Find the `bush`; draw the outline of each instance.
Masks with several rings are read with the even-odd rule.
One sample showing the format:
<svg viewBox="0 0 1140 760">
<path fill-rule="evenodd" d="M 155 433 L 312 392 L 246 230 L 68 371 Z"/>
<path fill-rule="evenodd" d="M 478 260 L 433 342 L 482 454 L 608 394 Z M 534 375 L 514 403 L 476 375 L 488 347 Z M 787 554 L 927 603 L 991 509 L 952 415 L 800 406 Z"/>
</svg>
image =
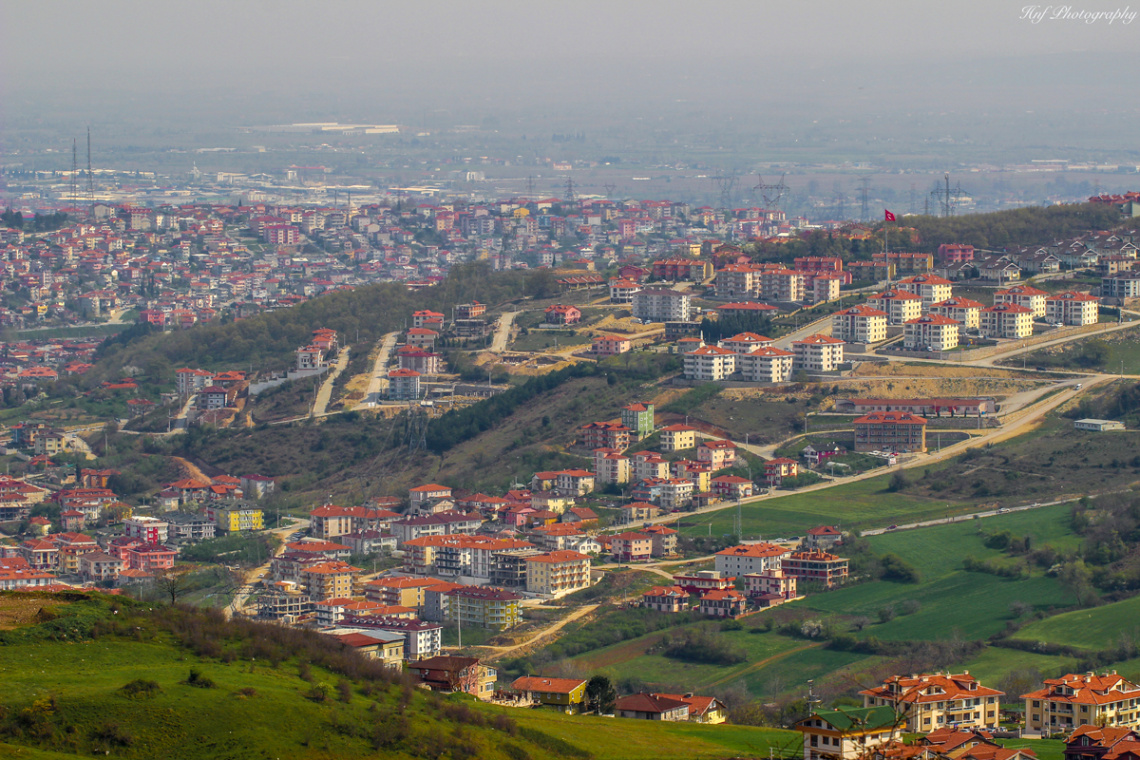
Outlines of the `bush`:
<svg viewBox="0 0 1140 760">
<path fill-rule="evenodd" d="M 183 683 L 186 685 L 198 688 L 204 688 L 208 689 L 217 687 L 217 684 L 207 676 L 203 675 L 197 668 L 191 668 L 187 678 Z"/>
<path fill-rule="evenodd" d="M 162 691 L 158 683 L 152 680 L 136 679 L 123 686 L 120 690 L 126 698 L 136 699 L 153 697 Z"/>
<path fill-rule="evenodd" d="M 685 629 L 667 639 L 664 643 L 663 654 L 668 657 L 694 663 L 722 665 L 731 665 L 743 662 L 747 659 L 746 651 L 720 637 L 716 636 L 706 627 Z"/>
<path fill-rule="evenodd" d="M 917 583 L 920 579 L 919 573 L 913 566 L 894 554 L 888 554 L 881 557 L 879 561 L 882 579 L 905 583 Z"/>
</svg>

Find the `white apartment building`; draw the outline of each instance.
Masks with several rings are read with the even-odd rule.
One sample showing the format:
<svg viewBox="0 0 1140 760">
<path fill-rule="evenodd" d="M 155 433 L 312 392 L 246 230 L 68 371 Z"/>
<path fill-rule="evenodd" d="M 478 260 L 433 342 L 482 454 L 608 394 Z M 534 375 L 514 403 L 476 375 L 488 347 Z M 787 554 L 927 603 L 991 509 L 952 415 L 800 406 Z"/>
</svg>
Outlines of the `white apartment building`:
<svg viewBox="0 0 1140 760">
<path fill-rule="evenodd" d="M 927 314 L 905 323 L 904 345 L 907 349 L 933 351 L 948 351 L 958 346 L 960 323 L 946 316 L 934 314 Z"/>
<path fill-rule="evenodd" d="M 832 336 L 846 342 L 867 344 L 876 343 L 886 340 L 887 335 L 888 314 L 884 311 L 861 304 L 836 312 L 832 317 Z"/>
<path fill-rule="evenodd" d="M 644 290 L 632 295 L 633 317 L 646 321 L 655 322 L 680 321 L 688 321 L 692 313 L 691 297 L 687 294 L 665 289 Z"/>
<path fill-rule="evenodd" d="M 1033 314 L 1030 308 L 1014 303 L 1001 303 L 981 310 L 980 329 L 983 336 L 996 338 L 1017 339 L 1029 337 L 1033 332 Z"/>
<path fill-rule="evenodd" d="M 820 334 L 816 334 L 799 341 L 793 342 L 794 358 L 793 363 L 793 371 L 818 372 L 831 372 L 837 370 L 843 361 L 844 340 Z"/>
<path fill-rule="evenodd" d="M 946 316 L 959 322 L 964 329 L 978 329 L 980 325 L 980 314 L 985 304 L 969 299 L 960 297 L 954 297 L 934 304 L 930 308 L 930 313 Z"/>
<path fill-rule="evenodd" d="M 923 305 L 922 297 L 904 290 L 891 290 L 869 297 L 866 304 L 874 309 L 887 313 L 889 324 L 904 324 L 908 321 L 921 316 Z"/>
<path fill-rule="evenodd" d="M 790 381 L 793 371 L 795 353 L 773 347 L 764 347 L 750 353 L 737 357 L 737 364 L 745 380 L 752 382 L 765 383 L 780 383 Z"/>
<path fill-rule="evenodd" d="M 1022 284 L 1003 290 L 996 291 L 994 295 L 994 304 L 1015 304 L 1029 309 L 1031 313 L 1031 319 L 1044 317 L 1046 313 L 1046 302 L 1047 292 L 1035 288 L 1027 284 Z"/>
<path fill-rule="evenodd" d="M 1045 299 L 1046 309 L 1045 317 L 1047 322 L 1068 325 L 1082 326 L 1097 323 L 1099 316 L 1099 299 L 1089 294 L 1073 291 L 1068 291 L 1050 296 Z"/>
<path fill-rule="evenodd" d="M 921 274 L 898 280 L 897 289 L 906 291 L 918 295 L 922 298 L 922 308 L 927 311 L 935 303 L 944 301 L 952 297 L 952 282 L 943 278 L 932 274 Z"/>
<path fill-rule="evenodd" d="M 735 372 L 737 354 L 731 350 L 714 346 L 706 346 L 684 355 L 684 374 L 687 379 L 702 381 L 722 381 Z"/>
</svg>

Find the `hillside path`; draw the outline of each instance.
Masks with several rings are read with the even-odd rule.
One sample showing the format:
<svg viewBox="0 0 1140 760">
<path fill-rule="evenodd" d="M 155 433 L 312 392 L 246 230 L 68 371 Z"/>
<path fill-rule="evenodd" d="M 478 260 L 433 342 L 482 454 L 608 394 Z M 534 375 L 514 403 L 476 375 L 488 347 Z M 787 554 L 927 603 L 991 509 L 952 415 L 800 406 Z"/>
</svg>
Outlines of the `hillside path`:
<svg viewBox="0 0 1140 760">
<path fill-rule="evenodd" d="M 500 315 L 497 328 L 493 338 L 490 350 L 492 352 L 501 353 L 506 350 L 513 322 L 520 312 L 505 312 Z"/>
<path fill-rule="evenodd" d="M 380 346 L 372 367 L 372 374 L 366 394 L 357 407 L 373 406 L 379 403 L 387 386 L 387 378 L 388 366 L 399 332 L 390 332 L 383 336 L 380 342 Z"/>
<path fill-rule="evenodd" d="M 491 654 L 484 659 L 497 659 L 514 652 L 532 645 L 541 639 L 556 633 L 568 624 L 592 612 L 598 608 L 599 604 L 592 604 L 578 608 L 565 617 L 537 632 L 524 642 L 506 647 L 490 646 L 479 647 L 483 649 L 490 650 Z"/>
<path fill-rule="evenodd" d="M 329 402 L 330 403 L 333 386 L 335 381 L 348 365 L 350 350 L 346 347 L 340 351 L 335 365 L 321 386 L 309 416 L 313 417 L 322 416 L 326 413 Z"/>
</svg>

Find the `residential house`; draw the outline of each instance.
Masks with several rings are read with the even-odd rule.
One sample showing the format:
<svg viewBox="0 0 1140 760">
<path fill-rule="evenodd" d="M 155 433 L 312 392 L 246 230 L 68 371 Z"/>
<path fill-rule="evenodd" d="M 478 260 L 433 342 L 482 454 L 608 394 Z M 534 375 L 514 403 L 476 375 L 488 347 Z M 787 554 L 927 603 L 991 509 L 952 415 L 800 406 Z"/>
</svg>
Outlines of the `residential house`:
<svg viewBox="0 0 1140 760">
<path fill-rule="evenodd" d="M 591 345 L 591 351 L 598 356 L 614 356 L 626 353 L 632 350 L 632 341 L 628 337 L 613 335 L 604 335 L 593 338 Z"/>
<path fill-rule="evenodd" d="M 524 697 L 529 701 L 556 708 L 568 714 L 581 711 L 585 700 L 586 680 L 570 678 L 548 678 L 540 676 L 525 676 L 516 679 L 511 685 L 511 689 Z"/>
<path fill-rule="evenodd" d="M 692 312 L 691 295 L 672 290 L 660 289 L 646 289 L 632 295 L 632 306 L 633 316 L 645 322 L 686 322 L 690 320 Z"/>
<path fill-rule="evenodd" d="M 747 597 L 741 592 L 734 589 L 708 591 L 699 598 L 698 610 L 701 614 L 718 617 L 735 617 L 744 613 L 747 608 Z"/>
<path fill-rule="evenodd" d="M 729 440 L 705 439 L 697 447 L 697 460 L 710 463 L 713 471 L 735 466 L 737 460 L 735 443 Z"/>
<path fill-rule="evenodd" d="M 900 737 L 904 719 L 888 706 L 816 711 L 793 727 L 803 734 L 803 760 L 862 760 L 871 756 L 873 750 Z"/>
<path fill-rule="evenodd" d="M 435 656 L 409 663 L 406 669 L 433 691 L 445 693 L 466 693 L 488 702 L 493 694 L 497 672 L 495 668 L 482 664 L 477 658 L 450 656 Z"/>
<path fill-rule="evenodd" d="M 896 286 L 897 290 L 909 292 L 921 296 L 923 310 L 929 310 L 932 304 L 948 300 L 952 295 L 952 285 L 950 281 L 932 274 L 920 274 L 899 280 Z"/>
<path fill-rule="evenodd" d="M 714 560 L 715 571 L 724 576 L 732 575 L 741 576 L 751 573 L 759 573 L 772 568 L 780 568 L 783 559 L 791 554 L 791 550 L 775 544 L 762 542 L 753 544 L 746 544 L 728 548 L 716 553 Z"/>
<path fill-rule="evenodd" d="M 484 628 L 497 631 L 503 631 L 518 625 L 522 620 L 519 604 L 522 595 L 503 589 L 483 586 L 461 586 L 448 591 L 444 594 L 451 599 L 447 610 L 448 618 L 461 624 Z"/>
<path fill-rule="evenodd" d="M 665 721 L 688 721 L 690 705 L 684 701 L 655 696 L 645 693 L 619 697 L 615 703 L 615 717 L 626 718 Z"/>
<path fill-rule="evenodd" d="M 848 560 L 821 550 L 795 551 L 782 561 L 781 567 L 788 575 L 801 581 L 820 584 L 828 588 L 832 588 L 845 582 L 848 576 Z"/>
<path fill-rule="evenodd" d="M 776 488 L 782 486 L 783 479 L 797 477 L 799 473 L 799 463 L 795 460 L 788 458 L 781 457 L 766 461 L 764 471 L 766 483 L 771 487 Z"/>
<path fill-rule="evenodd" d="M 700 696 L 689 693 L 683 694 L 674 694 L 654 693 L 650 696 L 683 702 L 689 705 L 688 721 L 707 724 L 723 724 L 727 719 L 728 708 L 723 702 L 714 697 Z"/>
<path fill-rule="evenodd" d="M 642 593 L 641 603 L 642 607 L 665 613 L 676 613 L 685 611 L 689 609 L 689 593 L 684 589 L 677 586 L 655 586 Z"/>
<path fill-rule="evenodd" d="M 652 525 L 637 531 L 652 538 L 652 556 L 657 558 L 674 555 L 677 550 L 678 530 L 661 525 Z"/>
<path fill-rule="evenodd" d="M 711 484 L 713 493 L 725 499 L 737 500 L 754 496 L 754 482 L 742 477 L 733 475 L 722 475 L 712 479 Z"/>
<path fill-rule="evenodd" d="M 684 366 L 684 375 L 687 379 L 705 382 L 715 382 L 725 380 L 736 371 L 736 362 L 737 354 L 730 349 L 708 345 L 684 354 L 683 358 Z"/>
<path fill-rule="evenodd" d="M 572 305 L 556 304 L 547 307 L 544 311 L 544 319 L 546 323 L 551 324 L 570 325 L 579 323 L 582 315 L 580 309 Z"/>
<path fill-rule="evenodd" d="M 1110 726 L 1099 726 L 1086 724 L 1079 727 L 1070 734 L 1065 740 L 1064 760 L 1140 760 L 1140 732 L 1130 728 Z"/>
<path fill-rule="evenodd" d="M 855 419 L 853 423 L 855 431 L 855 451 L 922 452 L 926 451 L 925 432 L 927 421 L 923 418 L 907 412 L 873 412 Z"/>
<path fill-rule="evenodd" d="M 622 408 L 621 413 L 621 424 L 632 431 L 632 439 L 639 441 L 644 439 L 653 434 L 655 426 L 654 404 L 650 403 L 634 403 Z"/>
<path fill-rule="evenodd" d="M 1084 725 L 1103 725 L 1140 730 L 1140 686 L 1113 672 L 1100 675 L 1091 672 L 1082 674 L 1067 674 L 1059 678 L 1045 679 L 1043 688 L 1020 696 L 1025 700 L 1024 729 L 1027 733 L 1046 735 L 1062 731 L 1070 731 Z"/>
<path fill-rule="evenodd" d="M 772 567 L 759 573 L 750 573 L 743 576 L 746 594 L 761 606 L 769 607 L 797 598 L 797 578 L 787 573 L 783 569 Z"/>
<path fill-rule="evenodd" d="M 623 562 L 646 561 L 652 558 L 653 542 L 651 536 L 636 532 L 626 532 L 617 534 L 611 537 L 610 544 L 613 561 L 619 563 Z"/>
<path fill-rule="evenodd" d="M 864 699 L 864 707 L 886 706 L 892 708 L 903 720 L 902 729 L 910 733 L 927 732 L 952 726 L 956 729 L 995 729 L 999 727 L 1000 715 L 1000 699 L 1005 693 L 981 685 L 968 671 L 960 674 L 942 673 L 889 677 L 881 685 L 860 692 Z"/>
<path fill-rule="evenodd" d="M 643 502 L 632 502 L 621 507 L 621 518 L 622 524 L 628 524 L 637 523 L 657 517 L 660 512 L 660 508 L 654 504 Z"/>
</svg>

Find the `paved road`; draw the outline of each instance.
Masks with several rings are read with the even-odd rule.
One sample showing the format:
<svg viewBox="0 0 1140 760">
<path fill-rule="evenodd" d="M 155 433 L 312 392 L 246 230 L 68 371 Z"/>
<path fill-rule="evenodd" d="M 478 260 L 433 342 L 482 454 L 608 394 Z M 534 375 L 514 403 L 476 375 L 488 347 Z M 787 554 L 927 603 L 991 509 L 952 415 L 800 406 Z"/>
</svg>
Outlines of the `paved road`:
<svg viewBox="0 0 1140 760">
<path fill-rule="evenodd" d="M 1068 401 L 1094 387 L 1118 379 L 1115 375 L 1085 376 L 1066 385 L 1064 390 L 1007 416 L 1002 427 L 992 429 L 988 432 L 945 447 L 939 451 L 911 455 L 899 465 L 897 469 L 909 469 L 926 466 L 959 455 L 968 449 L 1000 442 L 1016 436 L 1027 426 Z M 795 493 L 813 492 L 882 475 L 895 468 L 877 468 L 861 474 L 839 479 L 826 481 L 799 489 Z M 646 523 L 662 524 L 737 507 L 737 502 L 724 502 L 691 512 L 672 514 L 646 520 Z M 742 500 L 743 505 L 753 504 L 769 499 L 788 495 L 788 492 L 772 492 Z M 1077 384 L 1083 384 L 1081 391 L 1076 388 Z M 1043 388 L 1043 394 L 1051 389 Z"/>
<path fill-rule="evenodd" d="M 505 312 L 500 315 L 497 328 L 491 344 L 490 351 L 500 353 L 506 350 L 509 339 L 511 327 L 514 320 L 520 312 Z"/>
<path fill-rule="evenodd" d="M 330 400 L 334 382 L 348 365 L 350 351 L 346 346 L 340 352 L 333 368 L 327 375 L 318 392 L 309 417 L 325 416 Z"/>
<path fill-rule="evenodd" d="M 392 352 L 395 347 L 399 332 L 390 332 L 381 339 L 379 349 L 372 368 L 372 374 L 367 391 L 363 400 L 358 404 L 357 408 L 376 405 L 382 400 L 387 388 L 387 378 L 388 366 Z"/>
<path fill-rule="evenodd" d="M 830 335 L 831 329 L 831 315 L 816 319 L 808 323 L 785 336 L 775 340 L 773 345 L 784 350 L 791 350 L 792 343 L 818 333 L 822 333 Z"/>
<path fill-rule="evenodd" d="M 249 572 L 243 585 L 236 591 L 233 599 L 229 605 L 223 609 L 223 613 L 228 620 L 235 614 L 245 612 L 245 604 L 257 584 L 263 579 L 269 568 L 273 558 L 271 557 L 265 563 Z M 284 550 L 285 539 L 290 534 L 303 530 L 311 524 L 308 518 L 282 518 L 290 521 L 289 525 L 272 529 L 270 532 L 279 535 L 283 539 L 274 556 L 281 554 Z"/>
</svg>

